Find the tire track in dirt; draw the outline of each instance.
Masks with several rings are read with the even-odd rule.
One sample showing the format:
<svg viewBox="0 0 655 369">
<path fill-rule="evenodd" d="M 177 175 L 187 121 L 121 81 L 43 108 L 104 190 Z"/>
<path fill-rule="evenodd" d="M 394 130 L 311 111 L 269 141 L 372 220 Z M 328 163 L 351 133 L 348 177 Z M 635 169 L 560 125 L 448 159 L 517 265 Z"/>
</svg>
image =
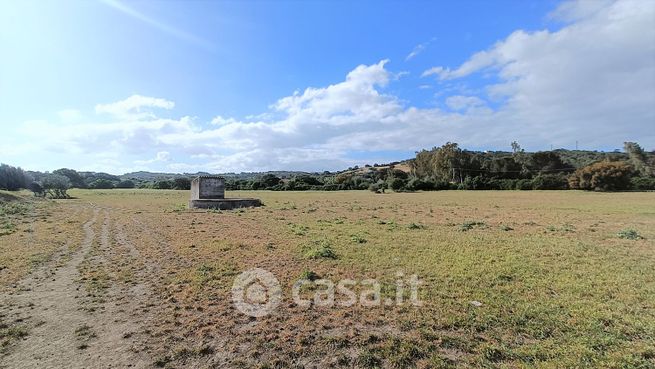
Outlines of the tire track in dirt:
<svg viewBox="0 0 655 369">
<path fill-rule="evenodd" d="M 74 330 L 81 320 L 77 299 L 77 293 L 78 287 L 76 281 L 78 273 L 77 268 L 92 245 L 95 235 L 93 227 L 97 220 L 99 209 L 94 209 L 92 218 L 83 225 L 84 239 L 80 249 L 74 253 L 69 261 L 55 272 L 48 281 L 40 283 L 35 276 L 31 276 L 20 282 L 20 292 L 12 296 L 6 306 L 16 315 L 26 315 L 33 326 L 27 338 L 18 344 L 1 363 L 2 367 L 13 368 L 62 367 L 68 366 L 75 361 L 78 353 Z"/>
<path fill-rule="evenodd" d="M 46 280 L 39 280 L 36 272 L 20 282 L 20 292 L 1 299 L 0 312 L 5 315 L 22 316 L 31 328 L 28 336 L 11 349 L 5 357 L 0 357 L 0 368 L 97 368 L 149 367 L 153 363 L 133 332 L 142 331 L 147 315 L 143 310 L 149 295 L 149 289 L 141 277 L 139 282 L 129 285 L 117 283 L 113 271 L 117 265 L 130 265 L 134 260 L 126 246 L 130 242 L 124 234 L 117 234 L 117 244 L 112 244 L 111 215 L 107 210 L 94 207 L 92 217 L 83 225 L 84 237 L 80 248 Z M 106 270 L 113 277 L 108 279 L 108 285 L 99 298 L 88 291 L 82 277 L 84 270 Z M 95 229 L 100 215 L 103 219 L 98 237 Z M 89 296 L 95 296 L 91 303 L 98 308 L 87 309 L 90 303 Z"/>
</svg>

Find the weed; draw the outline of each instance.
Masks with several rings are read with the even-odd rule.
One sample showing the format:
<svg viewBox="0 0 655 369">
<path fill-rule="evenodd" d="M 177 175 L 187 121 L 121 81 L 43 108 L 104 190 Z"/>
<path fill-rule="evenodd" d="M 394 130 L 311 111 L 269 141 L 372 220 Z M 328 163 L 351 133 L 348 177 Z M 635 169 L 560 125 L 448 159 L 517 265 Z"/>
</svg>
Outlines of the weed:
<svg viewBox="0 0 655 369">
<path fill-rule="evenodd" d="M 76 329 L 75 332 L 76 336 L 81 339 L 85 339 L 92 338 L 96 337 L 95 333 L 93 332 L 91 327 L 85 324 Z"/>
<path fill-rule="evenodd" d="M 408 229 L 415 230 L 424 229 L 427 228 L 423 225 L 419 223 L 412 222 L 407 227 Z"/>
<path fill-rule="evenodd" d="M 464 232 L 472 229 L 477 227 L 480 228 L 485 228 L 486 226 L 485 222 L 479 221 L 469 221 L 462 223 L 459 228 L 460 231 Z"/>
<path fill-rule="evenodd" d="M 356 234 L 351 236 L 351 240 L 356 243 L 361 244 L 369 242 L 367 240 L 367 239 L 359 235 Z"/>
<path fill-rule="evenodd" d="M 639 234 L 637 230 L 633 229 L 624 229 L 620 231 L 617 234 L 618 237 L 623 239 L 636 240 L 643 239 L 643 237 Z"/>
<path fill-rule="evenodd" d="M 301 280 L 307 280 L 314 281 L 320 278 L 320 276 L 316 273 L 313 271 L 305 269 L 300 275 L 299 278 Z"/>
<path fill-rule="evenodd" d="M 25 327 L 21 326 L 17 326 L 7 327 L 6 325 L 0 324 L 0 353 L 13 342 L 22 339 L 28 335 L 28 331 Z"/>
<path fill-rule="evenodd" d="M 333 259 L 337 259 L 337 254 L 333 251 L 331 243 L 327 240 L 314 240 L 310 244 L 303 246 L 303 252 L 305 256 L 310 259 L 317 259 L 322 258 Z"/>
<path fill-rule="evenodd" d="M 302 236 L 306 235 L 310 228 L 304 225 L 290 224 L 290 228 L 293 234 L 298 236 Z"/>
<path fill-rule="evenodd" d="M 370 349 L 364 349 L 359 355 L 356 360 L 358 366 L 365 368 L 378 368 L 382 366 L 382 362 L 378 355 L 374 351 Z"/>
</svg>

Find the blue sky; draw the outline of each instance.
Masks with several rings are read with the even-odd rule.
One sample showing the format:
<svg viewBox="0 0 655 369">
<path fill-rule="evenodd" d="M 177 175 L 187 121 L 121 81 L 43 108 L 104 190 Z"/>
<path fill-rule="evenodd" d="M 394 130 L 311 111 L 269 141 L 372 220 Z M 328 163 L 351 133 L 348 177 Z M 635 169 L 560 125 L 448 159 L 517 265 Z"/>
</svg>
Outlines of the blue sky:
<svg viewBox="0 0 655 369">
<path fill-rule="evenodd" d="M 285 169 L 310 170 L 340 169 L 356 164 L 391 161 L 411 157 L 416 150 L 454 141 L 469 149 L 507 149 L 514 139 L 533 150 L 575 146 L 576 139 L 584 149 L 615 149 L 627 140 L 637 141 L 650 150 L 655 145 L 655 45 L 655 3 L 644 1 L 613 1 L 561 2 L 555 1 L 321 2 L 116 1 L 8 1 L 0 3 L 0 109 L 0 161 L 30 169 L 50 170 L 62 167 L 118 173 L 135 170 L 194 172 L 254 171 Z"/>
</svg>

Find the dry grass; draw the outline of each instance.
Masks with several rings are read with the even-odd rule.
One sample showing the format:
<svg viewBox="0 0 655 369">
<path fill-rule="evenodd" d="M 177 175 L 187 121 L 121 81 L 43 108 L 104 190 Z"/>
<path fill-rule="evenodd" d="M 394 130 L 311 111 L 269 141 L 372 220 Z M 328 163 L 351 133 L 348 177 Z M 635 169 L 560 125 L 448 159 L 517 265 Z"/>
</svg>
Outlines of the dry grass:
<svg viewBox="0 0 655 369">
<path fill-rule="evenodd" d="M 56 239 L 58 230 L 75 236 L 83 210 L 76 216 L 72 209 L 87 209 L 86 204 L 108 208 L 112 225 L 126 235 L 139 253 L 133 259 L 134 269 L 151 273 L 149 281 L 157 292 L 157 324 L 149 328 L 158 366 L 223 363 L 235 366 L 282 367 L 312 365 L 323 367 L 510 367 L 653 367 L 655 361 L 655 193 L 513 192 L 444 192 L 377 195 L 369 192 L 242 192 L 237 196 L 260 197 L 266 207 L 226 212 L 183 210 L 189 193 L 182 191 L 115 190 L 101 191 L 70 191 L 78 199 L 61 202 L 34 232 L 41 240 Z M 272 315 L 253 320 L 232 309 L 229 290 L 236 274 L 256 266 L 273 272 L 282 284 L 286 298 L 292 285 L 302 274 L 335 280 L 376 278 L 382 282 L 386 297 L 398 271 L 417 275 L 424 281 L 421 289 L 422 307 L 396 306 L 303 309 L 287 299 Z M 2 285 L 25 273 L 33 252 L 52 253 L 45 242 L 27 252 L 10 246 L 23 231 L 1 236 L 0 266 L 11 261 L 9 274 L 0 271 Z M 622 239 L 616 234 L 626 229 L 636 230 L 642 239 Z M 129 266 L 102 266 L 116 275 Z"/>
<path fill-rule="evenodd" d="M 31 271 L 54 257 L 60 257 L 75 249 L 81 241 L 81 225 L 89 211 L 78 205 L 59 207 L 55 201 L 35 198 L 28 192 L 11 193 L 0 191 L 0 244 L 0 289 L 17 281 Z M 59 256 L 54 254 L 60 250 Z"/>
</svg>

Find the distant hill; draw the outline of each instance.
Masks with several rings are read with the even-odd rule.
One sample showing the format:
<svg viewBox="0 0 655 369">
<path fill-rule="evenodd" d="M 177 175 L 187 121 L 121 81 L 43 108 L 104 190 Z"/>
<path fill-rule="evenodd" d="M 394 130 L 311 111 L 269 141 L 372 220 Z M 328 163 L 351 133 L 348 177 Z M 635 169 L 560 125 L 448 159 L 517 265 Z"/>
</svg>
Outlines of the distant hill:
<svg viewBox="0 0 655 369">
<path fill-rule="evenodd" d="M 358 166 L 334 172 L 319 172 L 285 171 L 247 172 L 236 173 L 232 172 L 224 173 L 211 173 L 207 172 L 185 173 L 176 173 L 154 172 L 141 171 L 128 173 L 118 176 L 121 180 L 135 180 L 141 182 L 148 182 L 185 177 L 190 178 L 203 175 L 219 175 L 226 178 L 242 180 L 249 180 L 271 174 L 283 179 L 291 178 L 300 175 L 322 175 L 347 173 L 360 174 L 365 174 L 373 171 L 394 168 L 409 173 L 411 169 L 411 162 L 415 159 L 407 159 L 384 164 L 367 165 L 360 167 Z M 578 150 L 556 149 L 555 151 L 561 156 L 562 160 L 576 168 L 584 167 L 589 164 L 609 158 L 613 160 L 628 160 L 628 155 L 623 152 L 606 152 L 600 151 Z M 481 154 L 492 157 L 503 157 L 512 155 L 512 152 L 502 151 L 470 151 L 468 152 Z"/>
<path fill-rule="evenodd" d="M 281 178 L 290 178 L 298 175 L 315 174 L 320 174 L 318 173 L 313 173 L 297 171 L 269 171 L 265 172 L 217 173 L 202 172 L 190 173 L 171 173 L 155 172 L 139 171 L 124 174 L 119 176 L 123 180 L 134 180 L 147 182 L 172 179 L 184 177 L 190 178 L 198 176 L 209 175 L 219 175 L 226 178 L 248 180 L 262 176 L 267 174 L 271 174 Z"/>
</svg>

